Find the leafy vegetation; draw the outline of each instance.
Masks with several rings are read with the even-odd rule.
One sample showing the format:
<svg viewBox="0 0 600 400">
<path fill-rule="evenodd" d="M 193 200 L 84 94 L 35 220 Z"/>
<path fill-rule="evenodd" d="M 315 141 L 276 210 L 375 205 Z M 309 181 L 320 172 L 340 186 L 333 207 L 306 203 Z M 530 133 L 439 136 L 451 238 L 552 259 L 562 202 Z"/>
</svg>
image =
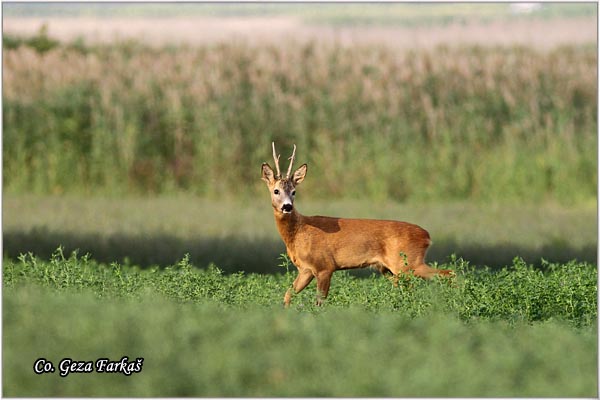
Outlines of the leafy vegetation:
<svg viewBox="0 0 600 400">
<path fill-rule="evenodd" d="M 288 42 L 250 46 L 243 43 L 226 42 L 207 45 L 156 48 L 132 41 L 108 46 L 62 45 L 41 53 L 24 46 L 4 51 L 4 183 L 7 192 L 69 193 L 191 193 L 220 199 L 227 196 L 254 195 L 263 189 L 252 167 L 270 158 L 270 142 L 275 139 L 282 154 L 295 142 L 299 148 L 298 159 L 309 163 L 309 175 L 320 179 L 306 182 L 306 194 L 318 198 L 349 197 L 382 200 L 429 200 L 528 201 L 556 200 L 566 203 L 587 201 L 596 195 L 597 167 L 597 129 L 596 52 L 594 47 L 566 46 L 542 52 L 529 48 L 442 47 L 432 50 L 403 52 L 383 46 L 344 47 L 338 44 Z"/>
<path fill-rule="evenodd" d="M 276 272 L 276 258 L 286 250 L 275 225 L 267 191 L 263 191 L 256 198 L 217 202 L 194 196 L 127 197 L 111 196 L 104 197 L 17 195 L 5 194 L 3 198 L 3 254 L 13 259 L 21 253 L 32 252 L 42 258 L 48 258 L 58 246 L 64 246 L 66 253 L 78 249 L 83 253 L 90 252 L 97 261 L 108 263 L 113 261 L 126 262 L 146 267 L 154 264 L 169 265 L 176 262 L 183 254 L 190 253 L 192 264 L 202 268 L 212 262 L 228 273 L 239 271 L 269 273 Z M 352 218 L 395 219 L 416 223 L 428 230 L 434 242 L 427 254 L 427 260 L 445 263 L 452 252 L 475 265 L 499 268 L 511 263 L 516 255 L 539 267 L 541 258 L 562 263 L 573 259 L 595 263 L 597 256 L 597 211 L 595 203 L 567 207 L 555 204 L 486 204 L 476 204 L 464 202 L 440 204 L 400 204 L 388 201 L 384 202 L 339 200 L 306 200 L 306 188 L 298 190 L 296 206 L 304 215 L 325 215 Z"/>
<path fill-rule="evenodd" d="M 597 54 L 595 46 L 573 45 L 537 50 L 529 47 L 449 46 L 410 51 L 379 45 L 347 46 L 339 42 L 283 41 L 271 43 L 215 42 L 199 45 L 156 45 L 129 40 L 108 44 L 89 44 L 82 38 L 70 43 L 57 42 L 44 27 L 33 38 L 3 36 L 3 395 L 11 397 L 85 396 L 162 397 L 199 396 L 319 397 L 597 397 L 597 103 Z M 379 274 L 336 272 L 325 307 L 315 307 L 315 283 L 293 298 L 291 310 L 282 309 L 283 294 L 295 278 L 295 269 L 282 251 L 257 166 L 270 159 L 270 141 L 275 140 L 282 154 L 296 142 L 302 162 L 309 162 L 309 176 L 300 195 L 303 213 L 351 217 L 404 219 L 425 226 L 436 241 L 428 256 L 434 266 L 456 270 L 455 279 L 425 281 L 406 275 L 397 288 Z M 289 12 L 311 23 L 422 25 L 507 17 L 508 5 L 486 5 L 487 15 L 467 5 L 345 5 L 341 15 L 335 5 L 322 5 L 318 16 L 312 7 L 293 4 L 184 5 L 177 12 L 203 12 L 217 16 Z M 120 373 L 35 374 L 34 363 L 42 357 L 57 366 L 63 358 L 93 362 L 101 357 L 116 360 L 144 358 L 142 371 L 126 376 Z M 163 12 L 166 5 L 12 5 L 6 7 L 9 15 L 103 12 L 113 16 Z M 596 15 L 596 5 L 553 5 L 533 11 L 531 18 Z"/>
<path fill-rule="evenodd" d="M 479 396 L 597 396 L 597 348 L 595 323 L 597 316 L 596 267 L 583 263 L 551 264 L 544 273 L 518 260 L 498 273 L 483 270 L 475 272 L 462 260 L 453 260 L 448 266 L 458 271 L 454 283 L 438 280 L 427 282 L 408 276 L 397 288 L 382 276 L 360 279 L 337 272 L 325 307 L 314 307 L 314 283 L 294 299 L 290 310 L 281 309 L 281 297 L 293 278 L 283 257 L 281 275 L 223 274 L 216 266 L 201 271 L 190 265 L 187 257 L 171 267 L 146 270 L 116 263 L 100 264 L 87 256 L 65 256 L 60 248 L 48 262 L 27 254 L 16 260 L 5 260 L 3 272 L 4 394 L 10 396 Z M 144 357 L 143 371 L 127 376 L 120 374 L 71 374 L 63 379 L 58 373 L 35 375 L 31 367 L 40 356 L 56 364 L 65 356 L 84 361 L 105 357 L 116 359 Z"/>
<path fill-rule="evenodd" d="M 454 258 L 453 262 L 437 267 L 457 270 L 458 278 L 450 285 L 445 279 L 432 283 L 416 278 L 408 277 L 399 288 L 393 287 L 388 280 L 376 275 L 364 280 L 343 272 L 336 273 L 328 305 L 335 307 L 348 307 L 360 304 L 364 309 L 372 311 L 395 311 L 412 317 L 425 315 L 435 310 L 456 315 L 466 321 L 474 320 L 541 321 L 556 319 L 568 321 L 576 326 L 588 326 L 594 324 L 597 314 L 596 287 L 596 267 L 586 263 L 571 262 L 566 264 L 545 263 L 545 273 L 516 258 L 513 265 L 498 272 L 470 267 L 461 259 Z M 3 274 L 6 289 L 25 284 L 34 284 L 58 290 L 90 290 L 99 297 L 136 299 L 152 291 L 179 302 L 193 302 L 216 301 L 226 306 L 241 307 L 252 305 L 267 306 L 280 303 L 285 288 L 293 282 L 295 268 L 284 257 L 282 265 L 287 269 L 285 275 L 265 275 L 237 273 L 225 275 L 214 264 L 205 270 L 193 268 L 187 256 L 178 263 L 163 270 L 157 267 L 147 269 L 115 263 L 100 264 L 86 256 L 80 258 L 74 253 L 69 257 L 65 257 L 60 247 L 48 262 L 42 261 L 29 254 L 20 256 L 18 261 L 6 260 Z M 319 310 L 312 307 L 314 295 L 314 282 L 295 302 L 297 308 Z"/>
<path fill-rule="evenodd" d="M 412 320 L 392 312 L 371 313 L 358 309 L 329 310 L 320 314 L 251 307 L 243 312 L 226 310 L 215 304 L 181 304 L 144 297 L 137 302 L 124 300 L 99 302 L 88 294 L 70 294 L 51 295 L 34 288 L 24 288 L 5 297 L 4 336 L 4 348 L 3 391 L 6 396 L 65 396 L 227 397 L 256 396 L 266 397 L 355 396 L 399 397 L 420 396 L 490 396 L 597 397 L 597 340 L 594 332 L 574 330 L 556 321 L 530 326 L 520 323 L 512 327 L 502 322 L 483 322 L 466 326 L 455 318 L 438 314 Z M 114 359 L 144 357 L 143 370 L 130 376 L 119 374 L 71 374 L 63 379 L 55 374 L 35 375 L 31 367 L 40 355 L 57 365 L 66 356 L 85 361 L 105 357 Z"/>
</svg>

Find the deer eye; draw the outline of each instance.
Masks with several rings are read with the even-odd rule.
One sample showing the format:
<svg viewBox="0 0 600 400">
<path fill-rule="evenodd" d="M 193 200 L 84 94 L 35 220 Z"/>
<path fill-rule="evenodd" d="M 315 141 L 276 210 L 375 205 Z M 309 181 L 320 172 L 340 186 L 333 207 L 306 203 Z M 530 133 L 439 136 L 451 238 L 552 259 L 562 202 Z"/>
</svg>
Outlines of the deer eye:
<svg viewBox="0 0 600 400">
<path fill-rule="evenodd" d="M 295 196 L 296 191 L 294 189 L 291 194 L 293 195 L 291 196 Z"/>
<path fill-rule="evenodd" d="M 275 189 L 274 192 L 275 195 L 278 195 L 280 193 L 278 189 Z"/>
</svg>

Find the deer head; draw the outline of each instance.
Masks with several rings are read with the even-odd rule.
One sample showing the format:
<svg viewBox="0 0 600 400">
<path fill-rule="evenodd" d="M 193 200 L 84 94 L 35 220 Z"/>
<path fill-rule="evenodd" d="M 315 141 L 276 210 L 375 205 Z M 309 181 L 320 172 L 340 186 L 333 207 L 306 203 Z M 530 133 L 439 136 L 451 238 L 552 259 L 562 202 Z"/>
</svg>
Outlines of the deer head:
<svg viewBox="0 0 600 400">
<path fill-rule="evenodd" d="M 279 155 L 276 154 L 275 146 L 272 142 L 273 156 L 277 173 L 276 175 L 268 163 L 262 163 L 262 179 L 266 182 L 271 194 L 272 205 L 276 213 L 287 214 L 292 213 L 295 194 L 295 188 L 305 177 L 307 169 L 307 163 L 301 166 L 290 176 L 295 156 L 296 146 L 294 145 L 292 156 L 289 158 L 290 162 L 287 173 L 284 178 L 281 174 L 279 164 Z"/>
</svg>

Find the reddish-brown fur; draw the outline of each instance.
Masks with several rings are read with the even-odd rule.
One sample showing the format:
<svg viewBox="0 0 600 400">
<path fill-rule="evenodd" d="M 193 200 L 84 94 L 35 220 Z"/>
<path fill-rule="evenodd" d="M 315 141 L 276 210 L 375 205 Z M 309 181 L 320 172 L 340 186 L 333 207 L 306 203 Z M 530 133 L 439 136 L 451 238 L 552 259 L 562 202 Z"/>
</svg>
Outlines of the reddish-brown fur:
<svg viewBox="0 0 600 400">
<path fill-rule="evenodd" d="M 452 270 L 438 270 L 425 265 L 425 254 L 431 242 L 429 233 L 419 226 L 405 222 L 386 220 L 356 219 L 337 218 L 320 216 L 303 216 L 293 207 L 294 187 L 303 180 L 308 166 L 303 165 L 290 177 L 291 165 L 285 178 L 275 174 L 269 165 L 265 163 L 262 167 L 262 179 L 266 181 L 271 193 L 272 203 L 277 227 L 286 247 L 290 259 L 298 269 L 299 273 L 293 284 L 294 293 L 300 293 L 316 276 L 317 280 L 317 303 L 321 304 L 328 293 L 331 276 L 335 270 L 373 266 L 383 273 L 391 272 L 396 280 L 400 273 L 411 271 L 417 276 L 428 279 L 435 275 L 450 275 Z M 284 302 L 287 307 L 291 300 L 291 289 L 285 293 Z"/>
</svg>

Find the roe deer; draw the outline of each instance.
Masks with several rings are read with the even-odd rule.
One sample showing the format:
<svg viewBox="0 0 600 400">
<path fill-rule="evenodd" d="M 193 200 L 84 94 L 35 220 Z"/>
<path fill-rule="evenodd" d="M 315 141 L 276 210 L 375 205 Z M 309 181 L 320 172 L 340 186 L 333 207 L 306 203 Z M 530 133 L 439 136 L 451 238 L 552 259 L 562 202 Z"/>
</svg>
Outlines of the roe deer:
<svg viewBox="0 0 600 400">
<path fill-rule="evenodd" d="M 360 268 L 373 266 L 382 273 L 391 272 L 396 285 L 399 274 L 411 271 L 418 277 L 429 278 L 435 275 L 452 275 L 452 270 L 438 270 L 430 267 L 424 262 L 425 254 L 431 242 L 429 233 L 419 226 L 405 222 L 386 220 L 352 219 L 301 215 L 294 207 L 295 188 L 306 176 L 307 164 L 302 165 L 291 175 L 296 149 L 295 144 L 286 176 L 282 177 L 279 166 L 279 157 L 272 142 L 274 160 L 277 173 L 266 163 L 262 163 L 262 179 L 266 182 L 269 189 L 277 228 L 285 244 L 289 257 L 300 272 L 293 283 L 293 290 L 299 294 L 316 276 L 317 282 L 317 304 L 320 305 L 327 296 L 333 272 L 340 269 Z M 284 306 L 289 306 L 292 294 L 290 287 L 284 297 Z"/>
</svg>

